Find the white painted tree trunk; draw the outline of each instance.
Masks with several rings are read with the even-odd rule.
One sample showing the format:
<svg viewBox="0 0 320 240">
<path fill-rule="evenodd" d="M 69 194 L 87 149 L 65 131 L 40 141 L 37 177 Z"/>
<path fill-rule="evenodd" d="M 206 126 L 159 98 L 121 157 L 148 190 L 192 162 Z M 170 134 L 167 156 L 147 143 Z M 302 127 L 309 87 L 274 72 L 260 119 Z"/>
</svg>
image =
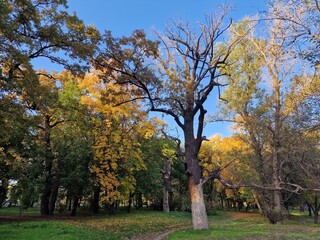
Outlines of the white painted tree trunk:
<svg viewBox="0 0 320 240">
<path fill-rule="evenodd" d="M 208 217 L 207 216 L 206 210 L 203 193 L 203 188 L 202 184 L 194 184 L 193 178 L 189 176 L 189 192 L 191 201 L 192 221 L 193 225 L 193 229 L 196 230 L 209 229 Z"/>
</svg>

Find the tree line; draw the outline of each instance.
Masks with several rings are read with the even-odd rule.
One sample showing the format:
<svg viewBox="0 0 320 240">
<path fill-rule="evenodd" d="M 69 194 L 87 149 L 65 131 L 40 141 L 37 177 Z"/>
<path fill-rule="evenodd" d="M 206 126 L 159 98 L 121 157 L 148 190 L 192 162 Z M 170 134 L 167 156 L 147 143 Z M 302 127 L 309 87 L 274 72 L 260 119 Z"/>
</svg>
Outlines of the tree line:
<svg viewBox="0 0 320 240">
<path fill-rule="evenodd" d="M 317 219 L 319 208 L 318 196 L 319 156 L 319 26 L 318 21 L 320 10 L 318 0 L 269 1 L 267 11 L 258 17 L 246 18 L 235 23 L 227 18 L 230 9 L 226 5 L 205 18 L 204 22 L 195 26 L 187 22 L 173 22 L 162 32 L 155 32 L 156 39 L 148 38 L 143 30 L 135 30 L 131 36 L 116 37 L 107 31 L 102 35 L 94 26 L 88 26 L 74 14 L 67 13 L 67 1 L 0 1 L 0 64 L 0 120 L 1 124 L 0 155 L 1 167 L 0 206 L 8 197 L 26 207 L 35 201 L 39 202 L 41 215 L 53 214 L 62 202 L 66 203 L 74 216 L 80 201 L 86 199 L 95 213 L 102 204 L 112 212 L 125 201 L 129 211 L 133 203 L 138 207 L 151 204 L 169 211 L 170 207 L 177 209 L 191 209 L 194 229 L 208 229 L 207 208 L 206 203 L 220 199 L 221 207 L 230 197 L 242 199 L 230 205 L 254 202 L 270 223 L 278 224 L 286 218 L 288 205 L 306 202 Z M 217 121 L 230 121 L 235 133 L 229 138 L 214 137 L 208 140 L 203 134 L 205 124 Z M 170 116 L 183 133 L 181 140 L 169 134 L 170 126 L 158 119 L 149 117 L 149 111 Z M 62 66 L 66 69 L 60 72 L 36 69 L 33 61 L 47 59 L 55 66 Z M 212 103 L 211 96 L 215 96 L 220 105 L 219 113 L 208 116 Z M 189 199 L 184 193 L 188 190 Z"/>
</svg>

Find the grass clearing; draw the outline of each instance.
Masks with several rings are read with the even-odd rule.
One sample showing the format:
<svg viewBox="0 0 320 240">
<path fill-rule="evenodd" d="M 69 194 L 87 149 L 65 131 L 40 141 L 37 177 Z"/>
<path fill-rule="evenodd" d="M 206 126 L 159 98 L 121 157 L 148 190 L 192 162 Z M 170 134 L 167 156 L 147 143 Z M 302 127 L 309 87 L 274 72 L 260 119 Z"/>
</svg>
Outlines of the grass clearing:
<svg viewBox="0 0 320 240">
<path fill-rule="evenodd" d="M 167 239 L 190 239 L 195 240 L 218 239 L 282 239 L 320 239 L 320 225 L 312 224 L 312 219 L 306 216 L 294 216 L 282 225 L 270 225 L 267 221 L 257 214 L 249 214 L 234 212 L 218 211 L 216 215 L 209 215 L 211 229 L 203 231 L 193 231 L 191 228 L 191 214 L 184 212 L 172 212 L 168 213 L 149 211 L 134 211 L 130 213 L 118 211 L 116 215 L 112 216 L 103 213 L 96 215 L 89 214 L 87 211 L 79 211 L 79 216 L 75 217 L 70 217 L 66 215 L 58 214 L 51 218 L 38 218 L 39 213 L 38 209 L 31 209 L 24 211 L 19 218 L 19 208 L 5 208 L 0 210 L 0 235 L 1 240 L 21 240 L 60 239 L 65 240 L 86 239 L 90 240 L 103 239 L 109 240 L 134 239 L 151 239 L 168 230 L 176 230 L 167 237 Z"/>
<path fill-rule="evenodd" d="M 259 215 L 253 215 L 251 216 L 239 219 L 229 220 L 221 221 L 211 221 L 211 229 L 202 231 L 194 231 L 191 229 L 179 230 L 169 235 L 167 239 L 172 240 L 180 239 L 189 240 L 206 240 L 210 239 L 221 240 L 229 239 L 250 240 L 268 239 L 277 240 L 288 240 L 295 239 L 304 240 L 320 239 L 320 226 L 311 223 L 312 219 L 304 219 L 303 225 L 300 219 L 295 218 L 290 220 L 285 221 L 282 225 L 271 225 Z"/>
<path fill-rule="evenodd" d="M 179 212 L 168 213 L 149 211 L 134 211 L 130 213 L 118 211 L 116 215 L 112 216 L 103 213 L 96 215 L 89 215 L 87 211 L 79 211 L 79 216 L 71 217 L 61 214 L 54 215 L 53 217 L 43 218 L 38 217 L 39 213 L 39 209 L 30 209 L 23 212 L 21 217 L 18 208 L 5 208 L 0 210 L 0 232 L 1 240 L 10 239 L 60 239 L 105 239 L 109 240 L 128 239 L 132 238 L 138 235 L 153 235 L 169 229 L 176 229 L 185 226 L 191 226 L 191 213 Z"/>
</svg>

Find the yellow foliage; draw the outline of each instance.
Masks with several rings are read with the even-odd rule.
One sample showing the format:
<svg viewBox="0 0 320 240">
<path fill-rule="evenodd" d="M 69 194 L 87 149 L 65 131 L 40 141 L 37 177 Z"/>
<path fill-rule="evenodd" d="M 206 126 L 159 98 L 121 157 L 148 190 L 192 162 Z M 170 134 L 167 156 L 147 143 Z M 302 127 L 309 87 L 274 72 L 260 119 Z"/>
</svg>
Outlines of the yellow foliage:
<svg viewBox="0 0 320 240">
<path fill-rule="evenodd" d="M 146 169 L 142 155 L 141 146 L 141 142 L 153 136 L 157 132 L 156 124 L 164 124 L 159 120 L 150 121 L 146 112 L 141 109 L 139 102 L 131 101 L 130 89 L 128 89 L 123 86 L 105 82 L 99 78 L 97 72 L 88 73 L 83 79 L 78 78 L 79 87 L 83 93 L 81 103 L 86 106 L 94 113 L 96 126 L 95 133 L 95 144 L 93 148 L 95 152 L 95 164 L 91 167 L 91 171 L 96 175 L 96 180 L 102 187 L 105 191 L 104 201 L 112 202 L 112 201 L 126 198 L 128 193 L 134 189 L 136 182 L 135 177 L 135 173 L 140 170 Z"/>
</svg>

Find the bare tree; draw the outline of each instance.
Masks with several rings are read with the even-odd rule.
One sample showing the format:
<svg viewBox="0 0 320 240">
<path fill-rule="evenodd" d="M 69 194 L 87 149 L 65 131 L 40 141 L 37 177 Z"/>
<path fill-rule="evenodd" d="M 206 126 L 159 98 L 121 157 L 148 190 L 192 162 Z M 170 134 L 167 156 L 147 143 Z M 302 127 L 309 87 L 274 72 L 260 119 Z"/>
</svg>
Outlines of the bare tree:
<svg viewBox="0 0 320 240">
<path fill-rule="evenodd" d="M 145 99 L 150 111 L 166 114 L 172 117 L 184 133 L 185 157 L 187 165 L 189 193 L 190 194 L 193 224 L 193 229 L 205 229 L 209 228 L 203 194 L 203 181 L 201 169 L 198 159 L 198 155 L 203 139 L 204 119 L 207 112 L 205 104 L 209 96 L 216 87 L 219 93 L 222 84 L 218 79 L 224 75 L 221 70 L 226 67 L 228 58 L 234 47 L 240 40 L 242 36 L 231 42 L 224 41 L 225 34 L 232 22 L 224 25 L 224 20 L 228 11 L 228 7 L 224 7 L 220 13 L 207 16 L 205 24 L 199 24 L 198 32 L 194 32 L 189 23 L 175 22 L 162 34 L 157 34 L 159 41 L 151 41 L 147 39 L 143 31 L 135 31 L 131 37 L 118 39 L 113 38 L 109 32 L 104 36 L 105 42 L 105 48 L 97 58 L 94 64 L 102 73 L 106 81 L 115 81 L 120 84 L 129 84 L 128 90 L 133 92 L 133 97 L 131 101 Z"/>
</svg>

